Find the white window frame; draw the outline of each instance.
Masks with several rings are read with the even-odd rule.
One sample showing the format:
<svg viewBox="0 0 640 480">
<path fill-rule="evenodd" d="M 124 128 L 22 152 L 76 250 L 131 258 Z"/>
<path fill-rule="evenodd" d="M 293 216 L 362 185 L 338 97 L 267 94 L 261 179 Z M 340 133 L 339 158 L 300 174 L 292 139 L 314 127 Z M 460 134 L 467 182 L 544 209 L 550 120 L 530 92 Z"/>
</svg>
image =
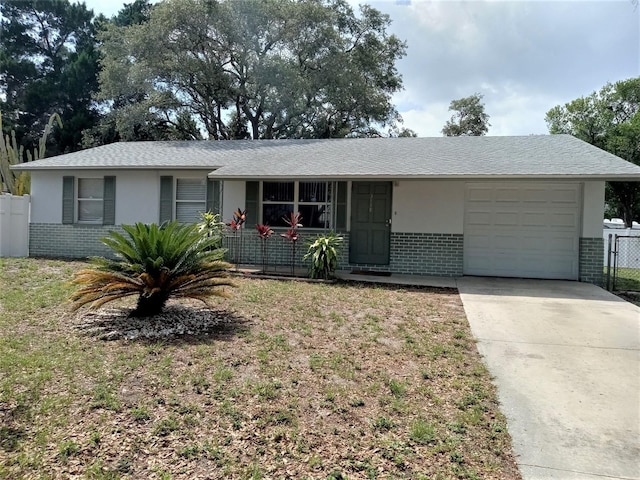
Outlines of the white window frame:
<svg viewBox="0 0 640 480">
<path fill-rule="evenodd" d="M 305 180 L 301 181 L 295 180 L 269 180 L 267 181 L 260 181 L 259 194 L 259 215 L 262 223 L 264 223 L 264 205 L 293 205 L 293 212 L 296 213 L 300 211 L 300 205 L 307 206 L 316 206 L 320 207 L 324 206 L 326 210 L 325 214 L 327 219 L 323 227 L 309 227 L 305 225 L 305 218 L 302 219 L 303 228 L 318 231 L 331 229 L 334 222 L 332 206 L 335 187 L 334 182 L 323 180 Z M 294 183 L 293 201 L 263 200 L 264 196 L 264 183 Z M 318 202 L 300 201 L 300 183 L 323 183 L 326 187 L 326 194 L 325 201 Z M 287 227 L 277 226 L 274 228 L 285 228 Z"/>
<path fill-rule="evenodd" d="M 104 177 L 77 177 L 77 181 L 75 183 L 75 195 L 74 202 L 76 207 L 75 210 L 75 222 L 79 224 L 102 224 L 104 219 L 104 211 L 101 213 L 99 218 L 95 220 L 83 220 L 80 218 L 81 214 L 81 202 L 92 202 L 99 203 L 104 209 Z M 96 180 L 100 182 L 100 197 L 80 197 L 80 183 L 86 180 Z"/>
<path fill-rule="evenodd" d="M 203 204 L 203 212 L 206 212 L 207 206 L 207 178 L 197 177 L 193 177 L 174 177 L 174 185 L 173 192 L 174 190 L 173 209 L 173 218 L 181 222 L 183 221 L 178 218 L 178 204 L 189 204 L 187 203 L 196 204 Z M 182 200 L 178 199 L 178 182 L 181 181 L 193 181 L 204 182 L 204 195 L 202 200 Z M 194 222 L 198 222 L 200 220 L 195 218 Z M 193 223 L 191 222 L 182 222 L 184 223 Z"/>
</svg>

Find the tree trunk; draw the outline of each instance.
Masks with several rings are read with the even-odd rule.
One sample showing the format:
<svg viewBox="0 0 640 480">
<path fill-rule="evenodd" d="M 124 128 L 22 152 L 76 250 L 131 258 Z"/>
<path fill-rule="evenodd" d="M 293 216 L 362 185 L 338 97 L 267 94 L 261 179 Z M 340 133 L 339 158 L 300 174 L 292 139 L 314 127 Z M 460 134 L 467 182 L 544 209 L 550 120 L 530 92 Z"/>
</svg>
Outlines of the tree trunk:
<svg viewBox="0 0 640 480">
<path fill-rule="evenodd" d="M 135 309 L 131 314 L 132 317 L 150 317 L 161 313 L 168 299 L 166 292 L 160 292 L 149 295 L 140 295 Z"/>
<path fill-rule="evenodd" d="M 622 214 L 622 218 L 624 222 L 625 226 L 625 228 L 632 228 L 633 224 L 633 209 L 627 204 L 625 204 L 621 206 Z"/>
</svg>

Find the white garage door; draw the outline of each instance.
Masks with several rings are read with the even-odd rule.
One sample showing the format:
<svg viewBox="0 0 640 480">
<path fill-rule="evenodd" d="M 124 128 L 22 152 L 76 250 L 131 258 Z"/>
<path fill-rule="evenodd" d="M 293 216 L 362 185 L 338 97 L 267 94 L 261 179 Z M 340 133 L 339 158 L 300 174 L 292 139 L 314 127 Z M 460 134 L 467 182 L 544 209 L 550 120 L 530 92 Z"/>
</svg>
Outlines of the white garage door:
<svg viewBox="0 0 640 480">
<path fill-rule="evenodd" d="M 471 275 L 560 279 L 578 279 L 578 265 L 581 191 L 579 184 L 531 183 L 510 182 L 506 183 L 469 183 L 466 187 L 464 237 L 464 274 Z"/>
</svg>

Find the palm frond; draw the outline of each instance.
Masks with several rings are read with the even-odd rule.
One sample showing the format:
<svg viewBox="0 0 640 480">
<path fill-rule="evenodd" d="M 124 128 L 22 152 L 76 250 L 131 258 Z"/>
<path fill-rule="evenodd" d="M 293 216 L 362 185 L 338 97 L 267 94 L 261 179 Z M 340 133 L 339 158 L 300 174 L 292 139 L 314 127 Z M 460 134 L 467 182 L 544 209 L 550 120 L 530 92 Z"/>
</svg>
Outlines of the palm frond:
<svg viewBox="0 0 640 480">
<path fill-rule="evenodd" d="M 215 247 L 218 243 L 217 239 L 201 235 L 197 225 L 182 225 L 176 222 L 169 222 L 161 225 L 137 223 L 133 225 L 123 225 L 124 235 L 118 232 L 112 232 L 100 241 L 113 250 L 118 259 L 98 257 L 91 259 L 94 268 L 77 272 L 72 282 L 80 287 L 71 297 L 74 309 L 87 305 L 91 308 L 97 308 L 113 300 L 138 294 L 138 310 L 146 312 L 159 312 L 168 298 L 175 297 L 203 299 L 213 296 L 229 296 L 223 288 L 236 286 L 226 276 L 226 272 L 232 266 L 222 260 L 225 250 Z"/>
</svg>

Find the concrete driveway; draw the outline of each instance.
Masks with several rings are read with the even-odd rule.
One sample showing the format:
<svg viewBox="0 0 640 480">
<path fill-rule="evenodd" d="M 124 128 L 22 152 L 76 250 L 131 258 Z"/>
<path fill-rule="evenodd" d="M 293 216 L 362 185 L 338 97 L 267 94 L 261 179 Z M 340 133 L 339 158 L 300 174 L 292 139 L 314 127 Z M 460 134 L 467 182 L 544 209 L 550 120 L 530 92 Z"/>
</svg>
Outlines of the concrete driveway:
<svg viewBox="0 0 640 480">
<path fill-rule="evenodd" d="M 640 309 L 593 285 L 575 282 L 463 277 L 457 283 L 471 329 L 478 341 L 478 347 L 497 385 L 503 412 L 507 418 L 517 460 L 524 479 L 640 479 Z"/>
</svg>

